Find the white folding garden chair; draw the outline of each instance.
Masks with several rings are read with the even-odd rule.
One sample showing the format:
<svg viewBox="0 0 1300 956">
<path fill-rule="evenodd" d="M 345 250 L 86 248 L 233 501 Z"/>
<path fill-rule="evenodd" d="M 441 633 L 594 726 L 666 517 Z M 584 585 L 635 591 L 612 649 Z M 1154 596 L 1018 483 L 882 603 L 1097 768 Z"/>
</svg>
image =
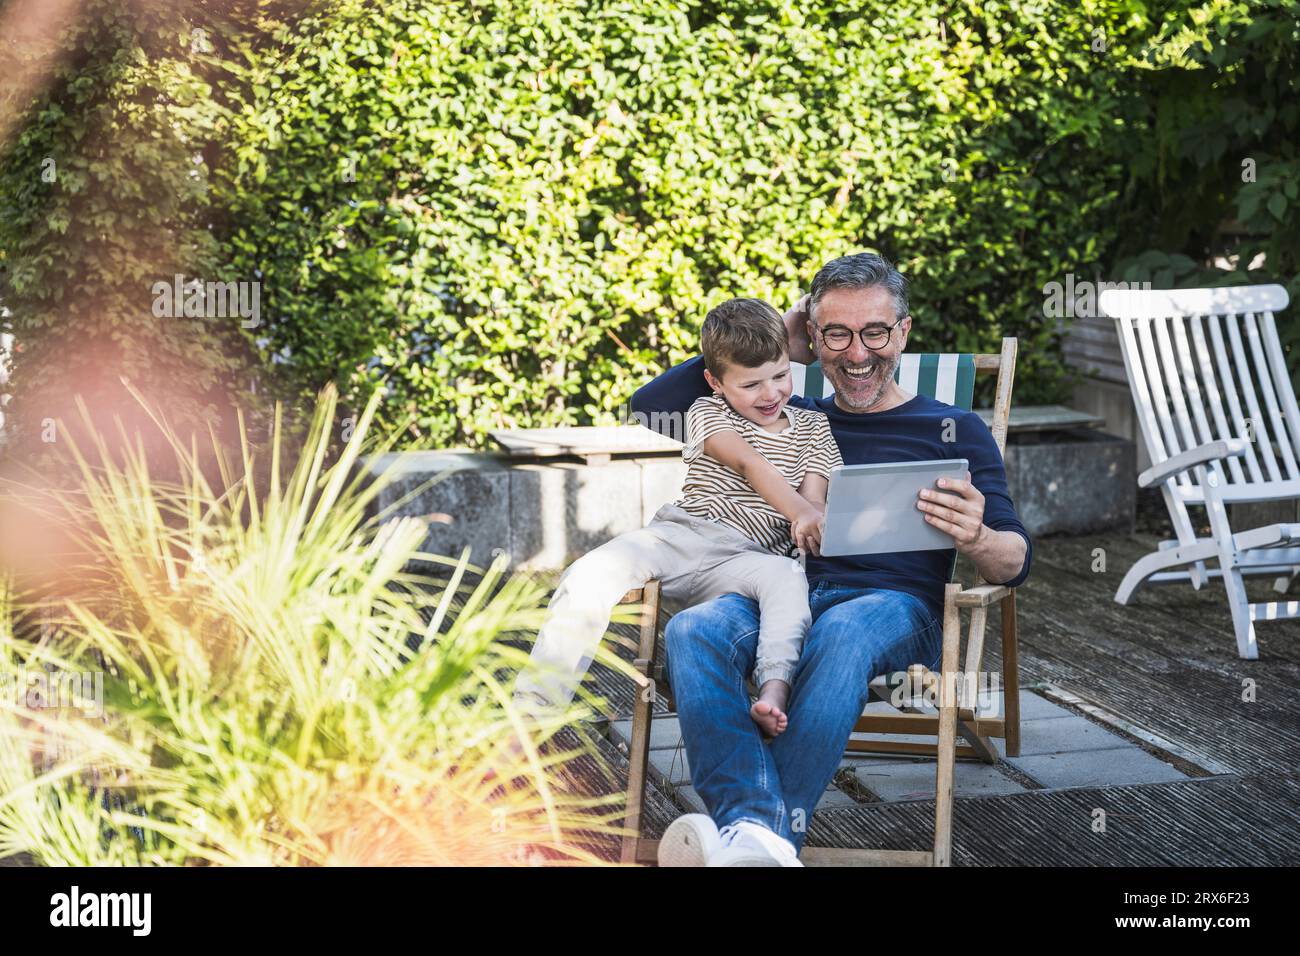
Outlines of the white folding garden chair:
<svg viewBox="0 0 1300 956">
<path fill-rule="evenodd" d="M 1160 487 L 1177 537 L 1161 543 L 1157 551 L 1137 561 L 1123 579 L 1114 600 L 1126 605 L 1138 587 L 1149 582 L 1189 581 L 1197 590 L 1211 578 L 1223 578 L 1240 655 L 1244 659 L 1258 658 L 1254 621 L 1300 617 L 1300 601 L 1248 602 L 1243 577 L 1253 575 L 1272 575 L 1283 592 L 1300 567 L 1300 523 L 1285 522 L 1233 532 L 1226 505 L 1300 499 L 1300 415 L 1273 314 L 1288 305 L 1288 294 L 1280 284 L 1230 288 L 1153 291 L 1105 290 L 1098 299 L 1103 312 L 1115 319 L 1140 427 L 1153 465 L 1138 477 L 1141 488 Z M 1188 507 L 1205 508 L 1211 535 L 1198 537 Z M 1218 568 L 1206 568 L 1206 561 L 1217 561 Z"/>
</svg>

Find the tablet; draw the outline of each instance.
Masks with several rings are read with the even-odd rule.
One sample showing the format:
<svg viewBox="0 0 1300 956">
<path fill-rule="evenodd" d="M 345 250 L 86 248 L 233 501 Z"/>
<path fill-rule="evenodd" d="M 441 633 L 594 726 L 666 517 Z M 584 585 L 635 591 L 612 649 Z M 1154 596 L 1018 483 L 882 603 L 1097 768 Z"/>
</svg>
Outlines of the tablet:
<svg viewBox="0 0 1300 956">
<path fill-rule="evenodd" d="M 825 526 L 821 546 L 822 556 L 864 555 L 912 551 L 950 549 L 956 546 L 951 536 L 925 521 L 925 513 L 918 508 L 918 492 L 924 488 L 934 489 L 939 478 L 964 479 L 969 466 L 966 459 L 916 462 L 844 465 L 832 468 L 828 491 Z"/>
</svg>

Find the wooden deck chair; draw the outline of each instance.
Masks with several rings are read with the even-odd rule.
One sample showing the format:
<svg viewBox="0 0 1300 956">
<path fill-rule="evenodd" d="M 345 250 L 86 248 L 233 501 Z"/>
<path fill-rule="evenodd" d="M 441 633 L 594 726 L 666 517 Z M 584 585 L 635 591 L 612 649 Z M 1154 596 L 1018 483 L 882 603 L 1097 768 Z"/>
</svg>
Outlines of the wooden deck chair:
<svg viewBox="0 0 1300 956">
<path fill-rule="evenodd" d="M 921 661 L 909 668 L 909 687 L 955 687 L 957 696 L 940 693 L 937 714 L 906 702 L 894 715 L 864 711 L 854 728 L 854 733 L 937 737 L 935 743 L 896 741 L 848 741 L 849 753 L 880 752 L 937 756 L 934 844 L 930 851 L 804 847 L 799 857 L 807 865 L 893 865 L 946 866 L 950 864 L 954 761 L 958 755 L 995 762 L 998 756 L 989 738 L 1004 737 L 1008 756 L 1019 755 L 1019 694 L 1015 591 L 978 580 L 968 589 L 953 581 L 946 586 L 942 623 L 943 638 L 940 674 L 932 674 Z M 622 862 L 655 862 L 658 842 L 641 836 L 652 717 L 656 689 L 673 705 L 662 655 L 656 655 L 660 613 L 660 585 L 656 580 L 626 593 L 622 602 L 640 604 L 638 651 L 633 664 L 639 673 L 639 692 L 634 702 L 629 757 L 629 780 Z M 1018 340 L 1004 337 L 1000 354 L 963 355 L 903 354 L 896 379 L 904 389 L 970 410 L 976 373 L 998 373 L 992 431 L 1000 453 L 1004 453 Z M 962 608 L 971 610 L 964 674 L 978 674 L 982 663 L 987 610 L 995 602 L 1001 603 L 1004 715 L 1000 719 L 976 715 L 975 701 L 966 699 L 970 688 L 958 676 Z M 831 394 L 817 364 L 795 367 L 795 393 Z M 968 743 L 956 745 L 958 732 Z M 872 686 L 885 682 L 883 674 Z"/>
<path fill-rule="evenodd" d="M 1258 658 L 1254 621 L 1300 617 L 1300 601 L 1248 602 L 1243 577 L 1253 575 L 1273 575 L 1281 592 L 1300 568 L 1300 524 L 1287 522 L 1233 532 L 1226 505 L 1300 499 L 1300 414 L 1273 315 L 1288 305 L 1287 291 L 1279 285 L 1168 291 L 1104 290 L 1099 298 L 1100 309 L 1116 320 L 1121 348 L 1140 427 L 1152 464 L 1138 479 L 1141 488 L 1160 487 L 1177 537 L 1134 564 L 1119 586 L 1114 600 L 1125 605 L 1144 582 L 1189 582 L 1198 590 L 1211 578 L 1221 578 L 1225 585 L 1240 659 Z M 1211 535 L 1198 537 L 1188 507 L 1205 508 Z"/>
</svg>

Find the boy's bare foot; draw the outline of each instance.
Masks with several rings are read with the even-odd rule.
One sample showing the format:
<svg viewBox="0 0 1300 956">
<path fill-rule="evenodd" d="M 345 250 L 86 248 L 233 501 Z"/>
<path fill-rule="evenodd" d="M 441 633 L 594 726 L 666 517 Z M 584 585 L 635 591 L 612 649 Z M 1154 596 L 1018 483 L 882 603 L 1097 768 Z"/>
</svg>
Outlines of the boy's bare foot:
<svg viewBox="0 0 1300 956">
<path fill-rule="evenodd" d="M 786 729 L 789 721 L 784 709 L 789 696 L 790 686 L 785 681 L 773 679 L 765 682 L 759 690 L 759 697 L 751 707 L 751 717 L 762 731 L 770 737 L 775 737 Z"/>
</svg>

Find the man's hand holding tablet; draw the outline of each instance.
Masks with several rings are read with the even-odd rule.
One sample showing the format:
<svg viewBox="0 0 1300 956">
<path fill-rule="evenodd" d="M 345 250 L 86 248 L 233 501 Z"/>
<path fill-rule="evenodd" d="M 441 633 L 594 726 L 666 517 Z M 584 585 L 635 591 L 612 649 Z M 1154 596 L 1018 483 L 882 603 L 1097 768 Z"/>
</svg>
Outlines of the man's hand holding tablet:
<svg viewBox="0 0 1300 956">
<path fill-rule="evenodd" d="M 963 551 L 978 545 L 986 529 L 983 523 L 985 496 L 970 482 L 971 474 L 967 471 L 964 479 L 939 478 L 936 482 L 937 490 L 924 488 L 919 491 L 917 507 L 925 513 L 924 517 L 928 523 L 951 536 L 958 551 Z"/>
<path fill-rule="evenodd" d="M 984 524 L 985 497 L 973 484 L 968 470 L 963 479 L 943 478 L 937 480 L 935 489 L 920 489 L 917 506 L 922 511 L 926 522 L 952 537 L 956 549 L 973 561 L 985 580 L 996 582 L 1010 580 L 1023 564 L 1025 552 L 1024 538 L 1015 532 L 993 530 Z"/>
</svg>

